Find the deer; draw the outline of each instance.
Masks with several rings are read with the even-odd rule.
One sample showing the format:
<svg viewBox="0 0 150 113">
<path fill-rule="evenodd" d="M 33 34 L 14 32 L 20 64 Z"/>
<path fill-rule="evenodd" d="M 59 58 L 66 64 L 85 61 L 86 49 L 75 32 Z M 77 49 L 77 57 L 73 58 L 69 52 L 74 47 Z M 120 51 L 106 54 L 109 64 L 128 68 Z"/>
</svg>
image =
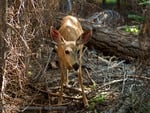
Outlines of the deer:
<svg viewBox="0 0 150 113">
<path fill-rule="evenodd" d="M 58 30 L 52 26 L 51 26 L 50 30 L 50 34 L 52 39 L 55 43 L 56 45 L 56 49 L 59 61 L 61 77 L 60 84 L 60 90 L 58 99 L 58 103 L 59 105 L 62 104 L 63 98 L 63 86 L 65 85 L 67 86 L 69 82 L 68 75 L 69 71 L 73 69 L 75 71 L 78 73 L 78 78 L 79 86 L 81 89 L 82 96 L 83 100 L 84 106 L 88 106 L 88 101 L 86 95 L 84 91 L 83 81 L 82 74 L 82 53 L 84 44 L 85 44 L 89 41 L 91 36 L 92 36 L 92 30 L 88 30 L 84 32 L 81 25 L 79 21 L 76 17 L 70 15 L 63 17 L 59 30 Z"/>
</svg>

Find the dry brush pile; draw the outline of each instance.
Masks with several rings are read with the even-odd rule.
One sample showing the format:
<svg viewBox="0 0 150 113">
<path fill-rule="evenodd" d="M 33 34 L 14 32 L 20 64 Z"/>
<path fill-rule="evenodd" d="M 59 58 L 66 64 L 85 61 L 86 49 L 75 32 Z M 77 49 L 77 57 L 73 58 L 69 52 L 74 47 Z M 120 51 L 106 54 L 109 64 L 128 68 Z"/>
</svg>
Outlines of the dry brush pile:
<svg viewBox="0 0 150 113">
<path fill-rule="evenodd" d="M 17 0 L 13 1 L 8 1 L 7 16 L 7 28 L 6 35 L 3 37 L 5 42 L 5 49 L 4 58 L 5 60 L 3 69 L 4 71 L 2 85 L 2 91 L 1 95 L 2 103 L 4 110 L 5 111 L 10 112 L 14 112 L 19 111 L 21 105 L 22 108 L 25 105 L 29 105 L 29 103 L 32 103 L 32 98 L 31 93 L 27 86 L 27 85 L 30 81 L 31 73 L 30 74 L 30 69 L 32 69 L 33 73 L 38 70 L 40 72 L 43 68 L 40 62 L 41 57 L 40 54 L 42 54 L 41 51 L 45 45 L 43 45 L 45 41 L 44 39 L 49 38 L 49 29 L 50 25 L 54 24 L 53 21 L 54 14 L 57 9 L 59 6 L 58 1 L 54 0 L 20 0 L 21 1 Z M 47 50 L 42 50 L 46 52 L 49 51 L 48 48 L 44 47 Z"/>
</svg>

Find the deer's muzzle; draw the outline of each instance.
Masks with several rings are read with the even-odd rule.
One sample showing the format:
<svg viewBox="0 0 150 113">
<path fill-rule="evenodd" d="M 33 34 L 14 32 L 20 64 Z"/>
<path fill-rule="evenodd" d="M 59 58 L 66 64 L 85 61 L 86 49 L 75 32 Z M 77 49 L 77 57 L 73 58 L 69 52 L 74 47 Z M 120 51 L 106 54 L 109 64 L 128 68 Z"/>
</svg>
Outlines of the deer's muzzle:
<svg viewBox="0 0 150 113">
<path fill-rule="evenodd" d="M 76 63 L 73 65 L 73 68 L 76 72 L 79 68 L 79 65 L 80 64 Z"/>
</svg>

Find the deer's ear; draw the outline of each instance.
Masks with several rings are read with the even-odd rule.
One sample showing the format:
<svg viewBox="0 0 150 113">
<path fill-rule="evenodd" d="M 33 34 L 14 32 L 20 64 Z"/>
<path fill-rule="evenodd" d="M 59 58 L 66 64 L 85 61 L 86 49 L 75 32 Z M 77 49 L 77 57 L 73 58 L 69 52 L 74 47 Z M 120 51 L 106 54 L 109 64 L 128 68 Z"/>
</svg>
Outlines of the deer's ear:
<svg viewBox="0 0 150 113">
<path fill-rule="evenodd" d="M 56 29 L 52 26 L 51 25 L 50 32 L 50 33 L 52 40 L 58 43 L 60 40 L 61 42 L 61 35 L 57 29 Z"/>
<path fill-rule="evenodd" d="M 86 44 L 90 39 L 92 35 L 92 31 L 90 30 L 85 31 L 82 35 L 81 33 L 81 35 L 77 40 L 77 42 L 76 40 L 77 45 L 84 44 Z"/>
</svg>

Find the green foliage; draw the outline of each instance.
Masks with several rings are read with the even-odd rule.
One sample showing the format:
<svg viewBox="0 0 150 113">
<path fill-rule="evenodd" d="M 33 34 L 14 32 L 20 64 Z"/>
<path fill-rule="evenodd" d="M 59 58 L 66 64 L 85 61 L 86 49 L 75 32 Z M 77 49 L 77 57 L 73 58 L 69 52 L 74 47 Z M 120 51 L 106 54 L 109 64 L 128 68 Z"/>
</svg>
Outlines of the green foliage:
<svg viewBox="0 0 150 113">
<path fill-rule="evenodd" d="M 147 104 L 148 108 L 148 112 L 146 113 L 150 113 L 150 100 Z"/>
<path fill-rule="evenodd" d="M 105 101 L 105 95 L 101 94 L 99 95 L 98 95 L 91 99 L 90 102 L 89 109 L 92 110 L 95 106 L 96 104 L 101 103 Z"/>
<path fill-rule="evenodd" d="M 92 85 L 90 85 L 90 88 L 95 89 L 96 87 L 96 83 L 93 79 L 92 81 Z"/>
<path fill-rule="evenodd" d="M 150 5 L 150 0 L 139 0 L 139 5 Z"/>
<path fill-rule="evenodd" d="M 137 22 L 142 22 L 146 19 L 144 17 L 134 14 L 129 14 L 128 17 L 130 19 L 132 19 L 136 21 Z"/>
<path fill-rule="evenodd" d="M 110 4 L 115 3 L 116 3 L 116 0 L 106 0 L 106 3 Z M 99 3 L 102 3 L 103 0 L 98 0 Z"/>
<path fill-rule="evenodd" d="M 105 95 L 99 94 L 101 95 L 98 95 L 90 100 L 92 101 L 90 102 L 94 102 L 99 103 L 104 102 L 105 98 Z"/>
<path fill-rule="evenodd" d="M 131 26 L 125 25 L 123 28 L 123 30 L 129 33 L 131 33 L 137 35 L 138 35 L 140 31 L 138 26 L 135 25 Z"/>
<path fill-rule="evenodd" d="M 116 3 L 116 0 L 106 0 L 107 3 Z"/>
</svg>

